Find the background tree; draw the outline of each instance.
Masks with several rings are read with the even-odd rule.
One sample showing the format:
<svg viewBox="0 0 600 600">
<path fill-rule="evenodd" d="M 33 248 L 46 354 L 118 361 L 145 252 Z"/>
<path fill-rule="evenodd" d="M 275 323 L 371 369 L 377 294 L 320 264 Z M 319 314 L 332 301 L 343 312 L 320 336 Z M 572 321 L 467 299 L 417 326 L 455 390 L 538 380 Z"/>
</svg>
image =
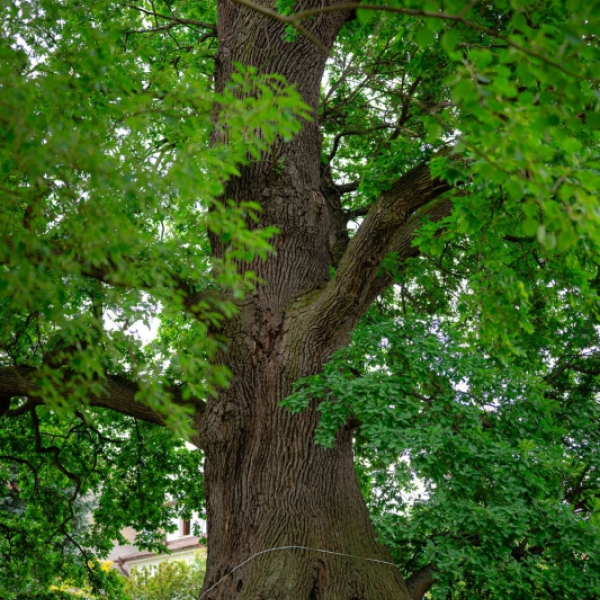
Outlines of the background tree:
<svg viewBox="0 0 600 600">
<path fill-rule="evenodd" d="M 0 251 L 3 367 L 0 371 L 4 500 L 37 517 L 19 520 L 3 509 L 3 585 L 9 594 L 44 588 L 53 578 L 51 562 L 63 568 L 86 567 L 85 553 L 105 546 L 122 523 L 134 525 L 148 548 L 159 542 L 152 532 L 167 517 L 160 498 L 178 483 L 166 475 L 183 463 L 189 508 L 206 496 L 209 553 L 204 598 L 419 598 L 429 589 L 433 597 L 594 598 L 599 594 L 597 338 L 599 214 L 598 3 L 511 0 L 494 2 L 278 3 L 224 0 L 217 5 L 174 1 L 62 3 L 46 1 L 6 4 L 2 22 L 0 177 L 4 205 Z M 98 498 L 93 530 L 76 536 L 73 503 L 92 491 Z M 131 327 L 158 314 L 158 337 L 144 346 Z M 202 454 L 177 452 L 176 436 L 184 434 L 204 452 L 203 476 L 198 467 Z M 39 553 L 49 547 L 48 557 L 29 561 L 16 578 L 15 552 Z M 417 478 L 424 491 L 410 508 L 402 498 Z"/>
</svg>

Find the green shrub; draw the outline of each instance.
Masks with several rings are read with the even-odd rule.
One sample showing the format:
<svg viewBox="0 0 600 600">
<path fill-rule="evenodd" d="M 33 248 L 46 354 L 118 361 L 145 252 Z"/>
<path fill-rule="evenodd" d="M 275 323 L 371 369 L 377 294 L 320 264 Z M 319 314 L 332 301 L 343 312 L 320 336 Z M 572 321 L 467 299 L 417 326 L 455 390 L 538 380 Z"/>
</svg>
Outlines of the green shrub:
<svg viewBox="0 0 600 600">
<path fill-rule="evenodd" d="M 196 600 L 199 595 L 204 578 L 205 568 L 205 556 L 197 552 L 195 560 L 191 565 L 182 561 L 164 562 L 154 567 L 144 567 L 140 569 L 133 569 L 131 574 L 125 585 L 126 596 L 131 600 Z"/>
</svg>

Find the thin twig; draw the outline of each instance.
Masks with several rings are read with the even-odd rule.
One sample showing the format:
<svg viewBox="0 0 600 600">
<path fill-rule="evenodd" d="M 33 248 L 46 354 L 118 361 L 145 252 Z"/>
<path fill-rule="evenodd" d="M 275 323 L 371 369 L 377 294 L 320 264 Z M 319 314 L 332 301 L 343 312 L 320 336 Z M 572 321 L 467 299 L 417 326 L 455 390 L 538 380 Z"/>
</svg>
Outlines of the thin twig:
<svg viewBox="0 0 600 600">
<path fill-rule="evenodd" d="M 35 443 L 35 451 L 39 453 L 51 453 L 53 458 L 53 462 L 55 465 L 66 477 L 75 482 L 76 486 L 72 496 L 71 501 L 74 501 L 78 494 L 82 484 L 82 481 L 80 476 L 66 469 L 59 459 L 60 450 L 57 446 L 43 447 L 42 445 L 41 434 L 39 424 L 39 419 L 34 408 L 31 412 L 31 418 L 34 431 Z"/>
<path fill-rule="evenodd" d="M 152 16 L 174 22 L 174 23 L 184 25 L 190 25 L 210 29 L 216 32 L 217 28 L 216 25 L 188 18 L 181 18 L 174 16 L 166 15 L 153 11 L 145 9 L 129 3 L 125 3 L 126 6 L 147 15 Z M 158 27 L 153 29 L 157 31 Z"/>
</svg>

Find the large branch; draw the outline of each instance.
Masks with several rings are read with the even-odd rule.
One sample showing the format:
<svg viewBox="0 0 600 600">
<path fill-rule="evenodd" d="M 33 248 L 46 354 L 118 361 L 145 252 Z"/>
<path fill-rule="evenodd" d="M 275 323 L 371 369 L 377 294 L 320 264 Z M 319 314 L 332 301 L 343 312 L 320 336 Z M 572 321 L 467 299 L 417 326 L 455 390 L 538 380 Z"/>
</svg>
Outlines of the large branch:
<svg viewBox="0 0 600 600">
<path fill-rule="evenodd" d="M 452 200 L 463 193 L 460 190 L 451 197 L 440 198 L 429 205 L 418 211 L 410 218 L 404 226 L 400 227 L 393 239 L 389 252 L 395 254 L 399 262 L 419 255 L 420 251 L 418 247 L 414 245 L 414 239 L 418 229 L 426 219 L 431 222 L 437 222 L 451 214 L 454 204 Z M 365 295 L 366 299 L 370 298 L 369 304 L 395 281 L 392 273 L 381 273 L 375 279 Z"/>
<path fill-rule="evenodd" d="M 166 420 L 164 415 L 136 399 L 136 395 L 139 390 L 139 385 L 121 376 L 107 376 L 104 382 L 102 393 L 90 396 L 87 402 L 89 406 L 106 408 L 119 413 L 163 426 Z M 44 403 L 43 393 L 36 381 L 37 369 L 29 367 L 2 367 L 0 371 L 0 397 L 3 401 L 4 412 L 6 416 L 17 416 L 23 412 L 22 408 L 30 408 Z M 20 407 L 10 410 L 7 402 L 12 398 L 28 398 L 27 402 Z M 174 401 L 178 401 L 175 396 Z"/>
<path fill-rule="evenodd" d="M 462 10 L 456 14 L 452 14 L 440 11 L 433 11 L 417 8 L 405 8 L 400 6 L 371 4 L 366 2 L 343 2 L 302 10 L 289 16 L 278 15 L 277 20 L 293 27 L 300 28 L 303 21 L 321 14 L 326 14 L 339 11 L 353 11 L 357 10 L 381 12 L 386 12 L 446 21 L 450 23 L 461 23 L 466 26 L 503 42 L 510 47 L 530 57 L 538 60 L 576 79 L 588 79 L 596 83 L 600 82 L 599 78 L 587 76 L 567 69 L 557 60 L 529 45 L 519 43 L 503 33 L 478 22 L 467 18 L 469 7 L 473 8 L 478 2 L 467 5 L 466 10 Z M 251 5 L 250 0 L 237 0 L 246 4 Z"/>
<path fill-rule="evenodd" d="M 429 591 L 433 584 L 433 568 L 430 564 L 413 573 L 406 581 L 406 583 L 411 595 L 414 600 L 421 600 L 425 593 Z"/>
<path fill-rule="evenodd" d="M 452 188 L 447 182 L 431 177 L 429 163 L 423 163 L 409 171 L 394 184 L 391 189 L 383 192 L 369 211 L 359 229 L 351 240 L 340 262 L 335 275 L 312 305 L 307 325 L 321 337 L 347 332 L 353 327 L 380 291 L 390 284 L 391 280 L 380 276 L 379 272 L 383 259 L 392 252 L 397 252 L 400 261 L 416 253 L 412 243 L 415 231 L 425 217 L 437 220 L 448 214 L 451 209 L 451 200 L 439 198 Z"/>
</svg>

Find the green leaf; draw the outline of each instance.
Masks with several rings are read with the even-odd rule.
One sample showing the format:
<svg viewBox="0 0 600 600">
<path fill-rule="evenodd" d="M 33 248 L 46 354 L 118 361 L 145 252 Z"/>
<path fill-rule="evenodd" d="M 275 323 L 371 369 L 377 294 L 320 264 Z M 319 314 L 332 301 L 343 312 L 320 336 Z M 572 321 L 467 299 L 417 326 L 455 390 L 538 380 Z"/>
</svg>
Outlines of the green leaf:
<svg viewBox="0 0 600 600">
<path fill-rule="evenodd" d="M 433 44 L 436 40 L 436 36 L 435 32 L 430 29 L 426 27 L 421 29 L 417 32 L 417 41 L 418 45 L 422 48 L 427 48 Z"/>
<path fill-rule="evenodd" d="M 363 25 L 368 25 L 376 18 L 377 14 L 375 10 L 365 9 L 360 9 L 360 8 L 356 10 L 356 15 L 359 22 Z"/>
</svg>

